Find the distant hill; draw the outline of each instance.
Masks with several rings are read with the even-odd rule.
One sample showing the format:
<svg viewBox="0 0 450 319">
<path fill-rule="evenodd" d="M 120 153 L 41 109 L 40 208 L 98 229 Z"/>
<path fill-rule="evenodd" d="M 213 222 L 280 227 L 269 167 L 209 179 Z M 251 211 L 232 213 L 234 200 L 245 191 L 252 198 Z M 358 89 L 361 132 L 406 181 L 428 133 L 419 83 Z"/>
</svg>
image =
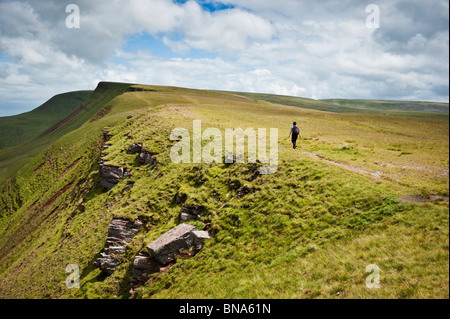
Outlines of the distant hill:
<svg viewBox="0 0 450 319">
<path fill-rule="evenodd" d="M 330 99 L 316 100 L 299 97 L 279 95 L 256 93 L 236 92 L 236 94 L 256 100 L 266 101 L 272 103 L 331 112 L 336 113 L 354 113 L 377 114 L 416 117 L 442 119 L 449 119 L 449 103 L 429 102 L 405 101 L 364 100 L 342 99 Z"/>
<path fill-rule="evenodd" d="M 126 91 L 130 84 L 123 83 L 114 83 L 100 82 L 95 91 L 79 91 L 66 93 L 55 96 L 39 107 L 29 112 L 14 116 L 4 117 L 0 117 L 0 182 L 5 180 L 26 163 L 53 142 L 64 135 L 80 127 L 94 116 L 110 101 L 118 95 Z"/>
<path fill-rule="evenodd" d="M 31 111 L 14 116 L 0 117 L 0 149 L 13 146 L 19 145 L 36 137 L 44 131 L 75 112 L 80 109 L 83 102 L 91 95 L 93 91 L 77 91 L 56 95 L 42 105 Z"/>
</svg>

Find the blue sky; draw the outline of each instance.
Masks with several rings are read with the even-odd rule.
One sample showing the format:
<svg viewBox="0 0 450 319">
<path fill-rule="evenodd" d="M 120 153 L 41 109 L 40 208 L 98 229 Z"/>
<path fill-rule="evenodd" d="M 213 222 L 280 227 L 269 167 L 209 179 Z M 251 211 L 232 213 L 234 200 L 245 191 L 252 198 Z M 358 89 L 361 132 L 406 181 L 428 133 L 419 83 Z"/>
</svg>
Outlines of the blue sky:
<svg viewBox="0 0 450 319">
<path fill-rule="evenodd" d="M 66 3 L 56 0 L 0 0 L 0 116 L 16 114 L 34 109 L 56 94 L 77 90 L 94 89 L 99 81 L 114 81 L 211 89 L 281 94 L 318 99 L 335 98 L 416 100 L 449 102 L 449 32 L 448 1 L 390 0 L 370 1 L 379 7 L 380 28 L 372 28 L 368 23 L 367 3 L 356 0 L 331 0 L 313 1 L 291 0 L 198 0 L 127 0 L 105 1 L 73 0 L 80 10 L 80 29 L 66 27 Z"/>
</svg>

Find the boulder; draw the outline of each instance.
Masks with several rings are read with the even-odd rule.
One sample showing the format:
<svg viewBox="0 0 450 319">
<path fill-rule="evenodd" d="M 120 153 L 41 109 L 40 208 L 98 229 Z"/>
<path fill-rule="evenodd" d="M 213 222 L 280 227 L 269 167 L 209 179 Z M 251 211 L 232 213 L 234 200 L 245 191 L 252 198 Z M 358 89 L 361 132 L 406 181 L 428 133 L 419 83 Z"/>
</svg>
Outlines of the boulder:
<svg viewBox="0 0 450 319">
<path fill-rule="evenodd" d="M 109 135 L 109 131 L 108 129 L 104 129 L 103 134 L 104 141 L 105 140 L 109 140 L 111 137 L 110 133 Z"/>
<path fill-rule="evenodd" d="M 142 149 L 142 144 L 140 143 L 136 143 L 138 144 L 134 144 L 130 146 L 129 147 L 127 151 L 127 154 L 135 154 L 140 153 Z"/>
<path fill-rule="evenodd" d="M 186 222 L 190 220 L 196 219 L 197 217 L 197 215 L 191 214 L 191 213 L 186 207 L 182 207 L 180 211 L 180 216 L 179 214 L 180 222 L 182 223 Z"/>
<path fill-rule="evenodd" d="M 108 233 L 105 247 L 100 254 L 100 257 L 93 263 L 97 266 L 104 272 L 108 274 L 112 274 L 117 266 L 120 264 L 126 251 L 126 246 L 139 231 L 143 223 L 139 221 L 132 221 L 120 218 L 114 218 L 110 223 L 108 229 Z"/>
<path fill-rule="evenodd" d="M 210 239 L 210 237 L 207 231 L 201 231 L 195 230 L 197 231 L 192 231 L 193 239 L 193 244 L 196 250 L 200 250 L 203 247 L 205 240 Z"/>
<path fill-rule="evenodd" d="M 144 150 L 143 149 L 140 153 L 139 157 L 139 161 L 141 165 L 152 165 L 156 163 L 156 161 L 154 157 L 155 154 L 156 156 L 156 153 L 154 153 Z"/>
<path fill-rule="evenodd" d="M 133 286 L 146 281 L 149 275 L 153 273 L 156 273 L 160 271 L 160 267 L 157 262 L 148 255 L 145 251 L 141 251 L 138 255 L 136 255 L 133 263 L 132 272 L 132 284 Z"/>
<path fill-rule="evenodd" d="M 121 167 L 115 166 L 101 165 L 100 169 L 100 173 L 101 177 L 100 185 L 108 189 L 109 190 L 116 185 L 123 176 L 125 170 Z"/>
<path fill-rule="evenodd" d="M 151 243 L 146 247 L 149 253 L 159 262 L 164 265 L 174 260 L 175 256 L 179 254 L 184 250 L 189 249 L 193 244 L 193 238 L 192 231 L 197 230 L 197 227 L 191 225 L 185 224 L 181 224 L 167 232 Z"/>
</svg>

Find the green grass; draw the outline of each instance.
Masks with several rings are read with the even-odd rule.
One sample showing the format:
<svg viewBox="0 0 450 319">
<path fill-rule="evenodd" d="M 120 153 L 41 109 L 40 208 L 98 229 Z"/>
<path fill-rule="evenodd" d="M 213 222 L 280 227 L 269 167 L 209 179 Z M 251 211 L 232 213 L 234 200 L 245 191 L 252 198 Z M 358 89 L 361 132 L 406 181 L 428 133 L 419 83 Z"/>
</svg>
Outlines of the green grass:
<svg viewBox="0 0 450 319">
<path fill-rule="evenodd" d="M 81 107 L 82 103 L 91 95 L 93 91 L 76 91 L 57 95 L 52 98 L 39 107 L 29 112 L 7 117 L 0 117 L 0 150 L 9 147 L 20 145 L 36 137 L 55 124 L 62 120 Z"/>
<path fill-rule="evenodd" d="M 172 268 L 142 286 L 137 293 L 137 298 L 448 298 L 448 201 L 440 200 L 423 204 L 411 204 L 400 201 L 401 196 L 438 194 L 448 197 L 448 121 L 407 117 L 388 117 L 379 115 L 333 113 L 264 102 L 227 93 L 167 87 L 138 85 L 145 90 L 117 94 L 83 125 L 57 139 L 20 169 L 3 187 L 0 207 L 3 213 L 0 222 L 0 297 L 8 298 L 130 298 L 131 267 L 135 255 L 149 243 L 179 223 L 178 216 L 181 206 L 175 199 L 177 195 L 186 197 L 185 206 L 205 208 L 200 221 L 189 221 L 201 229 L 208 228 L 212 236 L 200 253 L 189 259 L 179 259 Z M 168 154 L 174 143 L 168 137 L 172 128 L 181 127 L 192 130 L 192 119 L 202 119 L 202 128 L 216 127 L 223 131 L 227 127 L 279 128 L 279 168 L 274 175 L 254 175 L 260 164 L 173 164 Z M 92 264 L 104 247 L 109 223 L 112 217 L 139 218 L 146 226 L 129 244 L 123 262 L 110 277 L 106 277 Z M 107 192 L 99 188 L 99 156 L 103 152 L 107 163 L 125 167 L 132 175 Z M 136 156 L 125 153 L 129 145 L 138 142 L 157 154 L 158 168 L 137 165 Z M 79 265 L 81 272 L 81 288 L 69 290 L 65 285 L 65 266 L 71 263 Z M 367 289 L 365 267 L 376 263 L 381 269 L 381 289 Z M 299 121 L 302 135 L 299 149 L 293 150 L 287 137 L 292 120 Z M 102 131 L 109 127 L 112 147 L 102 150 Z M 376 178 L 361 171 L 380 172 L 382 177 Z M 311 157 L 301 151 L 317 154 L 328 160 Z M 243 196 L 237 195 L 243 186 L 249 192 Z M 135 182 L 131 189 L 126 188 L 127 182 Z M 61 175 L 76 162 L 66 174 Z"/>
<path fill-rule="evenodd" d="M 336 113 L 351 113 L 374 114 L 389 116 L 402 116 L 449 120 L 449 108 L 448 103 L 430 102 L 402 101 L 363 100 L 335 99 L 327 99 L 317 100 L 298 97 L 268 94 L 254 93 L 236 92 L 235 94 L 259 101 L 266 101 L 272 103 L 299 107 L 308 109 L 312 109 Z"/>
<path fill-rule="evenodd" d="M 11 145 L 11 146 L 0 150 L 0 183 L 12 176 L 19 169 L 28 162 L 32 160 L 41 152 L 52 143 L 66 134 L 78 128 L 93 117 L 98 112 L 110 101 L 119 94 L 123 93 L 130 85 L 123 83 L 109 83 L 101 82 L 94 92 L 77 92 L 59 95 L 49 101 L 40 107 L 28 113 L 8 118 L 0 118 L 0 122 L 4 120 L 4 128 L 7 133 L 2 141 L 4 145 Z M 68 117 L 74 111 L 78 110 L 73 117 Z M 89 94 L 88 98 L 82 101 L 80 97 L 86 97 Z M 64 121 L 62 125 L 58 125 L 60 119 Z M 10 138 L 11 135 L 17 135 L 17 138 Z M 103 115 L 98 113 L 97 118 Z M 57 114 L 61 110 L 61 115 Z"/>
</svg>

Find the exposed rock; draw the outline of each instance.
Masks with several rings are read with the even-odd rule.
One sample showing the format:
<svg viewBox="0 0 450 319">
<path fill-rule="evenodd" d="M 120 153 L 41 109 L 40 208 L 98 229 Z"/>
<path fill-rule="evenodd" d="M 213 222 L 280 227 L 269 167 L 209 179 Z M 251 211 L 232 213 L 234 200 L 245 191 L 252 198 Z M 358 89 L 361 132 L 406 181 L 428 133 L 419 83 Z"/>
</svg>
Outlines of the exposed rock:
<svg viewBox="0 0 450 319">
<path fill-rule="evenodd" d="M 132 117 L 134 116 L 130 115 L 126 117 L 128 118 L 126 119 L 129 119 L 134 118 Z"/>
<path fill-rule="evenodd" d="M 181 223 L 186 222 L 190 220 L 196 219 L 198 217 L 195 215 L 191 214 L 187 208 L 183 207 L 182 207 L 180 211 L 180 216 L 179 214 L 180 221 Z"/>
<path fill-rule="evenodd" d="M 139 231 L 142 224 L 139 220 L 135 221 L 119 218 L 114 218 L 110 223 L 108 230 L 108 234 L 105 247 L 101 253 L 101 257 L 97 259 L 94 263 L 96 265 L 105 273 L 112 274 L 117 266 L 120 264 L 126 251 L 126 246 Z"/>
<path fill-rule="evenodd" d="M 140 143 L 136 143 L 138 144 L 134 144 L 129 147 L 127 151 L 127 154 L 135 154 L 140 153 L 142 149 L 142 144 Z"/>
<path fill-rule="evenodd" d="M 159 262 L 164 265 L 173 260 L 174 260 L 175 255 L 180 254 L 184 250 L 189 249 L 193 244 L 193 238 L 192 231 L 197 230 L 197 227 L 191 225 L 185 224 L 181 224 L 176 227 L 170 230 L 151 243 L 146 247 L 149 253 Z"/>
<path fill-rule="evenodd" d="M 196 254 L 202 249 L 205 240 L 210 238 L 208 232 L 204 231 L 198 231 L 196 227 L 188 224 L 181 224 L 170 230 L 151 243 L 146 247 L 147 251 L 141 251 L 135 258 L 133 264 L 130 294 L 135 295 L 136 290 L 140 285 L 148 280 L 150 274 L 155 273 L 159 274 L 166 271 L 175 264 L 175 256 L 180 256 L 183 258 L 188 258 Z M 182 251 L 189 250 L 186 252 Z"/>
<path fill-rule="evenodd" d="M 155 273 L 160 271 L 160 265 L 148 254 L 144 251 L 141 251 L 135 258 L 133 263 L 132 274 L 132 286 L 138 285 L 138 284 L 146 281 L 148 277 L 151 273 Z"/>
<path fill-rule="evenodd" d="M 139 158 L 140 164 L 143 165 L 152 165 L 156 163 L 156 161 L 154 157 L 155 154 L 156 156 L 156 153 L 154 153 L 144 150 L 143 149 L 140 153 Z"/>
<path fill-rule="evenodd" d="M 105 139 L 106 141 L 110 139 L 111 137 L 110 133 L 109 135 L 109 131 L 108 129 L 104 129 L 103 134 L 104 141 Z"/>
<path fill-rule="evenodd" d="M 178 193 L 175 196 L 175 202 L 176 204 L 180 204 L 184 203 L 187 199 L 187 195 L 186 194 L 182 194 Z"/>
<path fill-rule="evenodd" d="M 207 231 L 201 231 L 195 230 L 197 231 L 192 231 L 193 239 L 193 244 L 196 250 L 201 250 L 202 246 L 203 247 L 205 240 L 210 239 L 210 237 Z"/>
<path fill-rule="evenodd" d="M 195 218 L 199 218 L 201 213 L 202 213 L 205 211 L 205 207 L 201 205 L 191 205 L 187 206 L 183 206 L 180 211 L 180 214 L 183 213 L 189 214 L 195 216 Z"/>
<path fill-rule="evenodd" d="M 114 166 L 102 165 L 100 166 L 100 170 L 101 180 L 100 185 L 108 189 L 109 190 L 116 185 L 123 176 L 124 174 L 124 170 L 122 167 Z"/>
</svg>

